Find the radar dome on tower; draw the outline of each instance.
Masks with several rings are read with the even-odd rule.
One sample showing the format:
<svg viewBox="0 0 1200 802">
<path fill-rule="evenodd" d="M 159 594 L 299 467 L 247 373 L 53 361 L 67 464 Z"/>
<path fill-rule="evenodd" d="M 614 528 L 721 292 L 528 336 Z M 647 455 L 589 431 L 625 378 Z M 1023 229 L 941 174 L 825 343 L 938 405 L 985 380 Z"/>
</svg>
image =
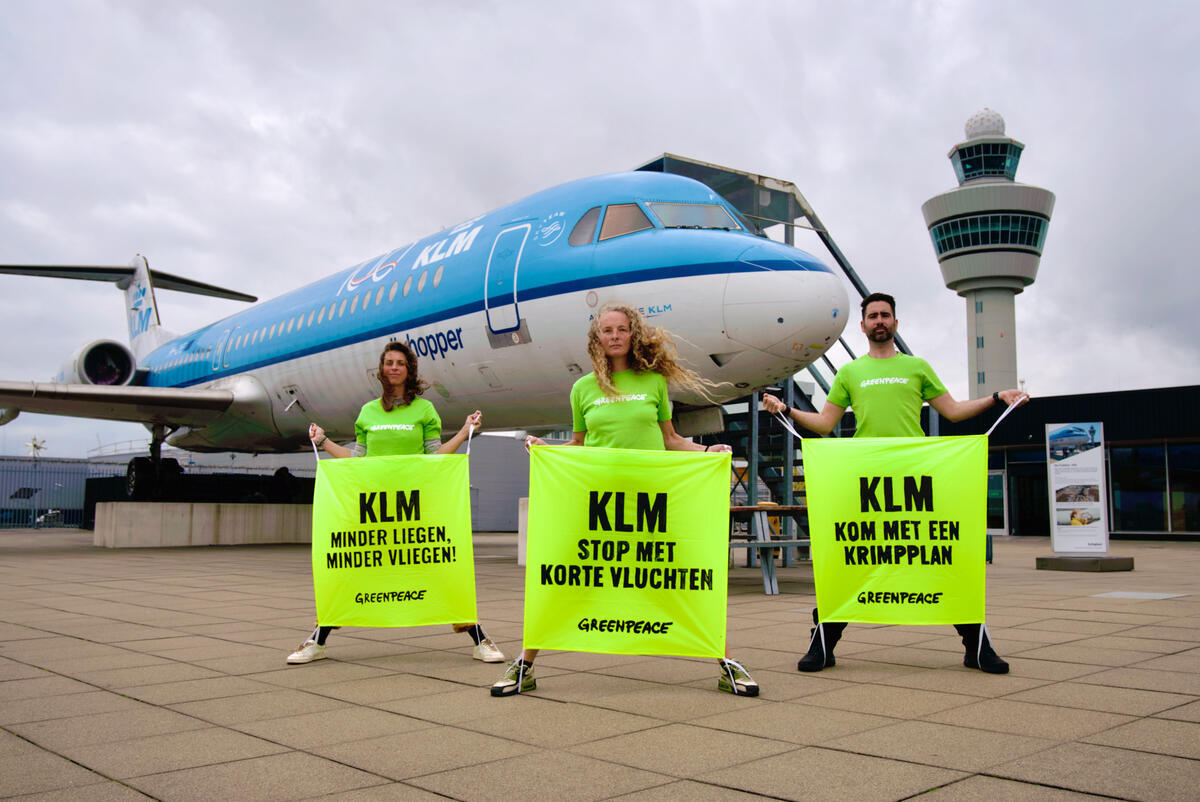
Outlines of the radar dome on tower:
<svg viewBox="0 0 1200 802">
<path fill-rule="evenodd" d="M 981 137 L 996 136 L 1003 136 L 1005 132 L 1005 121 L 999 113 L 986 107 L 971 116 L 966 122 L 964 128 L 965 138 L 969 140 Z"/>
</svg>

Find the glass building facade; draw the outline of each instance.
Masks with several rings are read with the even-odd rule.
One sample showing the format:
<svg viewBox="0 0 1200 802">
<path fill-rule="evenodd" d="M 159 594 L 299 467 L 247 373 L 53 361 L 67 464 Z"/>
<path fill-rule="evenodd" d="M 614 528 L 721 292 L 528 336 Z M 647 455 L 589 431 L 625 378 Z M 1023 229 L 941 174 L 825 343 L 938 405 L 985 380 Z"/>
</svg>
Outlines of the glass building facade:
<svg viewBox="0 0 1200 802">
<path fill-rule="evenodd" d="M 1115 538 L 1200 540 L 1200 433 L 1195 424 L 1195 409 L 1200 407 L 1200 385 L 1062 396 L 1036 397 L 1015 411 L 989 437 L 989 471 L 1003 474 L 1008 531 L 1015 535 L 1046 536 L 1050 530 L 1045 427 L 1075 421 L 1098 421 L 1104 424 L 1107 497 L 1104 501 L 1111 533 Z M 996 409 L 957 424 L 940 418 L 937 432 L 942 435 L 983 434 L 1001 412 Z"/>
</svg>

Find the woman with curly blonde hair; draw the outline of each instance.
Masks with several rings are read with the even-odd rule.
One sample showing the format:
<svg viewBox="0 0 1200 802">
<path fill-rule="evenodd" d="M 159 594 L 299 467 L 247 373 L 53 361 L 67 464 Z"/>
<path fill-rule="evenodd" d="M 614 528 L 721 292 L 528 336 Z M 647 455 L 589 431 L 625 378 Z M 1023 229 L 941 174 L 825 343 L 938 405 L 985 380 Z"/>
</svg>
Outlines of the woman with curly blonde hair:
<svg viewBox="0 0 1200 802">
<path fill-rule="evenodd" d="M 647 325 L 635 308 L 611 302 L 600 308 L 589 326 L 588 349 L 595 370 L 576 381 L 570 393 L 573 419 L 573 439 L 565 445 L 652 450 L 699 451 L 732 451 L 728 445 L 717 444 L 707 447 L 680 436 L 673 427 L 667 389 L 668 383 L 708 396 L 711 383 L 677 362 L 673 340 L 664 329 Z M 526 648 L 491 688 L 492 696 L 508 696 L 537 689 L 532 666 L 538 650 Z M 718 689 L 735 695 L 758 696 L 758 686 L 741 664 L 726 657 L 719 661 Z M 529 437 L 526 443 L 546 445 L 540 438 Z"/>
<path fill-rule="evenodd" d="M 597 383 L 606 396 L 613 396 L 618 394 L 612 382 L 613 366 L 601 337 L 601 322 L 608 313 L 617 312 L 624 315 L 629 324 L 629 347 L 627 359 L 628 370 L 649 371 L 661 374 L 669 385 L 694 392 L 707 398 L 715 385 L 679 363 L 676 356 L 676 347 L 670 335 L 663 328 L 647 324 L 637 310 L 617 302 L 610 302 L 602 306 L 591 322 L 588 333 L 588 349 Z"/>
</svg>

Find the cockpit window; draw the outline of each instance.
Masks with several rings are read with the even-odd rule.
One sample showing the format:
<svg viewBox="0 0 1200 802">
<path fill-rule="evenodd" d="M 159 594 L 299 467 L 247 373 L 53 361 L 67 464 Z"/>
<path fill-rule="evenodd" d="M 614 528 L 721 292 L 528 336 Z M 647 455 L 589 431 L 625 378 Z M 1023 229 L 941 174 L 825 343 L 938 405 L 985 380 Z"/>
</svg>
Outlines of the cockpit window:
<svg viewBox="0 0 1200 802">
<path fill-rule="evenodd" d="M 725 208 L 716 204 L 692 204 L 659 202 L 648 204 L 651 210 L 666 228 L 741 230 L 741 227 Z"/>
<path fill-rule="evenodd" d="M 601 207 L 597 206 L 590 209 L 584 214 L 573 228 L 568 241 L 571 246 L 576 246 L 588 244 L 592 242 Z"/>
<path fill-rule="evenodd" d="M 608 206 L 598 240 L 602 241 L 654 227 L 637 204 L 629 204 L 616 204 Z"/>
</svg>

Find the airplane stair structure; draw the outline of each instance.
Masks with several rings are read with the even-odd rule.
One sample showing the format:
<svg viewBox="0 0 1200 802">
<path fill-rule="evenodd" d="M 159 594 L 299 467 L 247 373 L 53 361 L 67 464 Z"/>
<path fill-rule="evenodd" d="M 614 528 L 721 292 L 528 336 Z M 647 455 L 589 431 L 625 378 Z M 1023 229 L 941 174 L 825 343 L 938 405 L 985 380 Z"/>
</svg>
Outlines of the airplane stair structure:
<svg viewBox="0 0 1200 802">
<path fill-rule="evenodd" d="M 861 300 L 871 293 L 795 183 L 665 153 L 636 169 L 678 174 L 703 182 L 730 202 L 764 237 L 781 234 L 783 243 L 795 246 L 796 231 L 809 232 L 819 240 Z M 746 454 L 746 470 L 736 473 L 730 496 L 740 504 L 754 505 L 766 501 L 784 505 L 803 504 L 803 467 L 799 443 L 771 416 L 760 408 L 760 395 L 757 391 L 741 401 L 726 405 L 727 432 L 700 438 L 705 443 L 726 442 L 734 447 L 735 455 Z M 842 335 L 838 341 L 840 348 L 831 350 L 781 387 L 767 389 L 792 407 L 817 412 L 820 408 L 813 398 L 819 395 L 822 405 L 838 368 L 857 357 Z M 854 415 L 846 414 L 830 436 L 851 436 L 854 432 Z M 791 538 L 793 522 L 784 516 L 782 537 Z M 932 435 L 937 433 L 937 414 L 930 408 L 929 428 Z M 898 333 L 895 344 L 902 353 L 912 353 Z M 853 325 L 858 309 L 846 309 L 847 327 Z M 802 436 L 820 437 L 795 426 Z M 829 355 L 834 354 L 841 364 L 835 364 Z M 771 498 L 762 498 L 764 488 Z"/>
</svg>

